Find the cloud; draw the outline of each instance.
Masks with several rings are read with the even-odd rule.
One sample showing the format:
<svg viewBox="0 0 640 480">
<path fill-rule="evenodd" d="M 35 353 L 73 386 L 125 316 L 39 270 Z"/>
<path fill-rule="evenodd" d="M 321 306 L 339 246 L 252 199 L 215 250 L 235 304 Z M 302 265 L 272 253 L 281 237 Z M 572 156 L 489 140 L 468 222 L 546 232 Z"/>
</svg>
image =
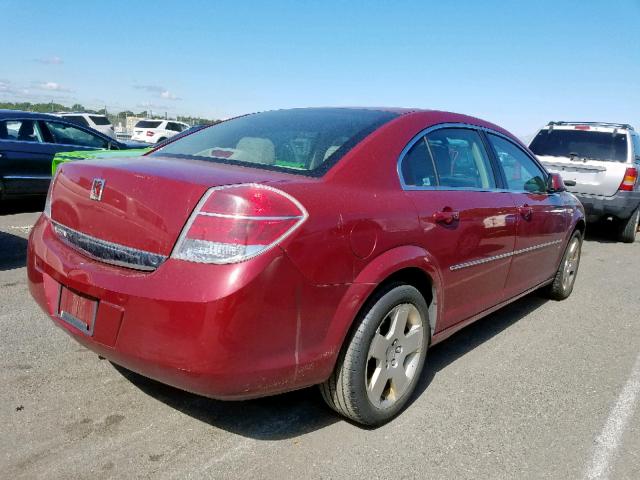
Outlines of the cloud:
<svg viewBox="0 0 640 480">
<path fill-rule="evenodd" d="M 57 56 L 53 56 L 40 58 L 34 60 L 35 62 L 43 64 L 54 65 L 60 65 L 64 63 L 63 59 L 61 57 Z"/>
<path fill-rule="evenodd" d="M 136 108 L 143 108 L 149 110 L 172 110 L 172 108 L 165 105 L 158 104 L 151 102 L 144 102 L 136 104 Z"/>
<path fill-rule="evenodd" d="M 45 82 L 36 83 L 34 87 L 40 90 L 43 90 L 59 92 L 69 92 L 73 91 L 64 87 L 56 82 L 49 81 Z"/>
<path fill-rule="evenodd" d="M 176 100 L 180 100 L 182 99 L 171 92 L 166 88 L 162 86 L 156 85 L 134 85 L 133 88 L 138 90 L 142 90 L 154 94 L 155 98 L 160 98 L 166 100 L 170 100 L 174 101 Z"/>
<path fill-rule="evenodd" d="M 178 97 L 172 93 L 167 90 L 164 91 L 160 93 L 160 95 L 161 98 L 171 100 L 179 100 L 179 97 Z"/>
</svg>

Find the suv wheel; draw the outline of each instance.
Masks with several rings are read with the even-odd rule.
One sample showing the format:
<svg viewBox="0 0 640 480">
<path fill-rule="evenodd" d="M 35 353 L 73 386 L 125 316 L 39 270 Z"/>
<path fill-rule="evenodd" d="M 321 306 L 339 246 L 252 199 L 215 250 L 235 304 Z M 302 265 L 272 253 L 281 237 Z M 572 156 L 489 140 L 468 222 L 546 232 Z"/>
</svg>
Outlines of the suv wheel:
<svg viewBox="0 0 640 480">
<path fill-rule="evenodd" d="M 383 290 L 370 300 L 360 316 L 355 330 L 343 348 L 334 371 L 328 380 L 320 386 L 323 397 L 332 409 L 356 422 L 366 425 L 378 425 L 390 420 L 405 406 L 415 388 L 423 368 L 430 338 L 430 331 L 427 304 L 418 290 L 410 285 L 396 283 Z"/>
<path fill-rule="evenodd" d="M 633 213 L 629 219 L 628 219 L 622 224 L 619 237 L 622 242 L 629 243 L 634 243 L 640 220 L 640 207 L 638 207 Z"/>
<path fill-rule="evenodd" d="M 578 271 L 581 253 L 582 241 L 582 235 L 580 231 L 576 230 L 571 237 L 569 241 L 561 262 L 555 275 L 553 281 L 547 288 L 546 294 L 552 299 L 557 300 L 563 300 L 569 297 L 573 289 Z"/>
</svg>

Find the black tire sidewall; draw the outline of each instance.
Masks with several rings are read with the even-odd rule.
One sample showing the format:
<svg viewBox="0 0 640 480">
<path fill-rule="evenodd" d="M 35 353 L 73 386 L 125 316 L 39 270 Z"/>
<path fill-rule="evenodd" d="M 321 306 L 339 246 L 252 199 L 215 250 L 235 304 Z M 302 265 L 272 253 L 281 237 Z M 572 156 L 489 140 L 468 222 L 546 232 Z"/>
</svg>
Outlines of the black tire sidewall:
<svg viewBox="0 0 640 480">
<path fill-rule="evenodd" d="M 347 354 L 351 355 L 351 363 L 349 383 L 353 391 L 360 415 L 368 424 L 373 425 L 384 423 L 391 419 L 401 411 L 411 397 L 419 380 L 425 361 L 431 333 L 430 328 L 427 303 L 417 289 L 407 284 L 396 285 L 381 293 L 365 312 L 358 328 L 350 344 Z M 389 312 L 395 307 L 404 303 L 411 303 L 417 308 L 423 319 L 424 334 L 421 358 L 410 386 L 401 398 L 390 407 L 381 410 L 371 403 L 366 392 L 365 375 L 369 347 L 380 324 Z"/>
<path fill-rule="evenodd" d="M 620 236 L 622 241 L 628 243 L 634 243 L 637 233 L 637 225 L 638 217 L 640 217 L 640 208 L 639 206 L 626 221 L 622 223 L 622 227 L 620 232 Z"/>
<path fill-rule="evenodd" d="M 571 294 L 573 290 L 577 277 L 580 265 L 582 250 L 582 245 L 583 241 L 581 232 L 577 229 L 572 235 L 568 243 L 559 268 L 561 277 L 560 279 L 561 281 L 562 294 L 563 298 L 568 298 Z M 566 289 L 564 287 L 564 282 L 563 282 L 565 273 L 564 270 L 564 265 L 569 254 L 569 250 L 571 245 L 576 237 L 578 240 L 578 247 L 579 251 L 578 262 L 574 274 L 574 279 Z"/>
</svg>

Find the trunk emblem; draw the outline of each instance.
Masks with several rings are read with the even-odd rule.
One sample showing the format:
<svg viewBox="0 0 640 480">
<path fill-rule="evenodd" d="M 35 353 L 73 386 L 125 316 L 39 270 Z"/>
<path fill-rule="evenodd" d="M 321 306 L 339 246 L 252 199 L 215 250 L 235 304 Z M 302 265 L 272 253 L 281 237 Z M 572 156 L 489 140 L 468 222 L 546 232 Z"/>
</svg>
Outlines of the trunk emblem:
<svg viewBox="0 0 640 480">
<path fill-rule="evenodd" d="M 90 200 L 101 201 L 104 189 L 105 181 L 104 179 L 94 178 L 92 184 L 90 194 Z"/>
</svg>

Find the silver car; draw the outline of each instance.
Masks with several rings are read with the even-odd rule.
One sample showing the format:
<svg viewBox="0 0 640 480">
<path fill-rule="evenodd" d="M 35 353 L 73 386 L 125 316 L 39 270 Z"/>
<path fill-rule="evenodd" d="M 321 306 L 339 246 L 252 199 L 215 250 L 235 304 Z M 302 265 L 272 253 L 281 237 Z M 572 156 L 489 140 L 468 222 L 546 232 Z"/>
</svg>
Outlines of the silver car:
<svg viewBox="0 0 640 480">
<path fill-rule="evenodd" d="M 575 194 L 584 205 L 588 221 L 612 220 L 621 241 L 630 243 L 635 241 L 640 217 L 640 186 L 638 182 L 638 173 L 640 169 L 640 137 L 633 127 L 627 124 L 600 123 L 594 122 L 550 122 L 533 137 L 529 147 L 550 172 L 560 173 L 569 191 Z"/>
</svg>

